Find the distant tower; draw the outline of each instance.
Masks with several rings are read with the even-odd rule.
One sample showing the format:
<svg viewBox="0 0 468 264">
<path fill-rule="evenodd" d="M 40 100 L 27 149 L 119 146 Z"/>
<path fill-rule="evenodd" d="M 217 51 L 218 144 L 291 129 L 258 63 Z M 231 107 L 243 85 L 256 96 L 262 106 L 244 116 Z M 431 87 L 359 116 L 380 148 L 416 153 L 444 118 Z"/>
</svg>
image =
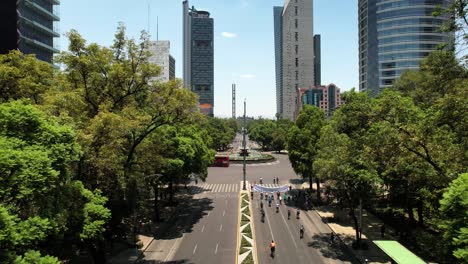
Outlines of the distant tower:
<svg viewBox="0 0 468 264">
<path fill-rule="evenodd" d="M 187 0 L 183 1 L 183 79 L 185 87 L 198 95 L 200 112 L 210 116 L 214 115 L 214 36 L 214 19 L 210 17 L 210 13 L 206 11 L 196 10 L 195 7 L 189 8 Z"/>
<path fill-rule="evenodd" d="M 234 84 L 232 84 L 232 118 L 236 119 L 236 85 Z"/>
<path fill-rule="evenodd" d="M 277 113 L 279 113 L 281 118 L 293 120 L 296 107 L 296 92 L 298 88 L 309 87 L 315 84 L 315 76 L 318 72 L 314 72 L 314 67 L 317 62 L 314 57 L 314 40 L 318 42 L 318 38 L 314 38 L 313 31 L 313 0 L 306 0 L 296 1 L 286 0 L 284 7 L 273 7 L 274 16 L 275 54 L 276 85 L 277 107 Z"/>
</svg>

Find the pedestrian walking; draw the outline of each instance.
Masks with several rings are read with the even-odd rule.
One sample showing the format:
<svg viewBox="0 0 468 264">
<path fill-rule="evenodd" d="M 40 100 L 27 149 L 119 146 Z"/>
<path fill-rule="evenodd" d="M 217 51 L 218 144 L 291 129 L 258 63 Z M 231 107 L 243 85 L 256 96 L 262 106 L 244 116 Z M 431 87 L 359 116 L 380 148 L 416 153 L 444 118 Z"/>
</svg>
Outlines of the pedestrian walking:
<svg viewBox="0 0 468 264">
<path fill-rule="evenodd" d="M 279 178 L 277 176 L 276 181 L 276 183 L 279 184 Z"/>
<path fill-rule="evenodd" d="M 334 243 L 335 235 L 333 231 L 331 233 L 331 243 L 333 244 Z"/>
<path fill-rule="evenodd" d="M 305 226 L 301 225 L 300 230 L 300 239 L 302 239 L 304 235 L 304 227 Z"/>
</svg>

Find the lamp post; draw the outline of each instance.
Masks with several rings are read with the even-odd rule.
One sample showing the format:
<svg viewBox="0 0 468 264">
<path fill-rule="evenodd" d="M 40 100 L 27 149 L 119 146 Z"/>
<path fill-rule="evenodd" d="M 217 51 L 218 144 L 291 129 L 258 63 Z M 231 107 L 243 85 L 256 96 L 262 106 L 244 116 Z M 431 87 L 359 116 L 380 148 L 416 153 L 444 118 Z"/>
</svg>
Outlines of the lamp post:
<svg viewBox="0 0 468 264">
<path fill-rule="evenodd" d="M 246 101 L 244 98 L 244 106 L 243 125 L 243 148 L 242 152 L 243 156 L 243 190 L 246 190 L 246 157 L 247 153 L 246 148 Z"/>
</svg>

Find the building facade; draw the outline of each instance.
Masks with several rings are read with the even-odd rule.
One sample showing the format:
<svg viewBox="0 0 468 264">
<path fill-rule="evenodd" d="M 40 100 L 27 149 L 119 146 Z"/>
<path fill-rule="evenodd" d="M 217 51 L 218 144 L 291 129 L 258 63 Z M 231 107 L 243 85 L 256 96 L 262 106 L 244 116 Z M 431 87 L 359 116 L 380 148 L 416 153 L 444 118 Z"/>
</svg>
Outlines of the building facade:
<svg viewBox="0 0 468 264">
<path fill-rule="evenodd" d="M 299 87 L 312 87 L 315 83 L 315 77 L 317 73 L 315 70 L 316 63 L 315 58 L 320 59 L 320 56 L 315 56 L 314 43 L 321 38 L 314 39 L 313 28 L 313 0 L 286 0 L 284 7 L 274 7 L 275 49 L 276 90 L 277 100 L 277 110 L 280 117 L 293 120 L 297 101 L 296 92 Z"/>
<path fill-rule="evenodd" d="M 149 50 L 151 54 L 150 59 L 149 57 L 149 62 L 155 64 L 159 66 L 161 71 L 159 76 L 157 76 L 151 79 L 152 81 L 167 82 L 175 79 L 175 60 L 170 54 L 170 41 L 149 41 Z"/>
<path fill-rule="evenodd" d="M 53 58 L 53 54 L 60 51 L 56 48 L 60 36 L 57 23 L 60 19 L 58 14 L 59 0 L 24 0 L 20 1 L 4 0 L 0 2 L 0 33 L 1 37 L 0 44 L 0 53 L 4 54 L 12 50 L 17 49 L 25 54 L 35 54 L 38 59 L 51 63 Z"/>
<path fill-rule="evenodd" d="M 440 32 L 440 26 L 449 18 L 432 16 L 433 11 L 440 5 L 445 7 L 451 4 L 451 0 L 358 0 L 359 36 L 359 91 L 368 92 L 372 95 L 377 95 L 383 89 L 392 85 L 397 78 L 405 71 L 411 69 L 419 69 L 419 62 L 441 44 L 451 44 L 454 34 Z"/>
<path fill-rule="evenodd" d="M 330 118 L 335 110 L 344 103 L 341 99 L 340 89 L 333 84 L 330 84 L 326 86 L 316 86 L 309 88 L 299 88 L 296 90 L 297 94 L 297 106 L 295 110 L 295 119 L 298 115 L 304 104 L 305 105 L 313 105 L 319 108 L 324 111 L 327 117 Z"/>
<path fill-rule="evenodd" d="M 184 86 L 197 94 L 199 98 L 199 107 L 201 112 L 210 116 L 214 116 L 214 42 L 214 24 L 209 12 L 197 10 L 193 7 L 190 9 L 188 1 L 183 1 L 183 70 Z"/>
</svg>

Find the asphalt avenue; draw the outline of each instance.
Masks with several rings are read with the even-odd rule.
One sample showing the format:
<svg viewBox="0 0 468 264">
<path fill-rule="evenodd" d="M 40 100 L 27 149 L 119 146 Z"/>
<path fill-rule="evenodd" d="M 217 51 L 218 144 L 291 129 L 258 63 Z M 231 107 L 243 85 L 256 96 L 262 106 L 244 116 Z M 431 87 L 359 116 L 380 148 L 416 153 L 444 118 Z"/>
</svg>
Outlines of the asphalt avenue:
<svg viewBox="0 0 468 264">
<path fill-rule="evenodd" d="M 236 246 L 238 210 L 238 196 L 242 186 L 242 166 L 231 166 L 227 168 L 215 167 L 209 168 L 207 181 L 196 184 L 192 182 L 185 191 L 187 200 L 178 206 L 178 214 L 173 223 L 172 227 L 167 230 L 165 236 L 156 238 L 148 247 L 144 253 L 144 257 L 140 263 L 235 263 L 236 257 Z M 253 208 L 254 224 L 259 263 L 351 263 L 345 249 L 331 245 L 329 239 L 330 229 L 321 220 L 314 211 L 301 211 L 300 219 L 295 218 L 296 209 L 291 206 L 292 215 L 291 219 L 287 219 L 287 206 L 282 204 L 277 214 L 273 204 L 270 209 L 264 200 L 266 215 L 265 222 L 261 222 L 259 203 L 260 194 L 256 193 L 252 202 Z M 265 185 L 273 186 L 273 178 L 279 178 L 279 185 L 291 185 L 295 188 L 300 188 L 301 181 L 294 173 L 286 154 L 275 155 L 279 162 L 258 166 L 247 166 L 247 179 L 250 184 L 257 182 L 262 178 Z M 275 259 L 270 257 L 269 243 L 273 238 L 277 244 Z M 303 238 L 298 237 L 301 224 L 305 229 L 305 234 Z"/>
</svg>

